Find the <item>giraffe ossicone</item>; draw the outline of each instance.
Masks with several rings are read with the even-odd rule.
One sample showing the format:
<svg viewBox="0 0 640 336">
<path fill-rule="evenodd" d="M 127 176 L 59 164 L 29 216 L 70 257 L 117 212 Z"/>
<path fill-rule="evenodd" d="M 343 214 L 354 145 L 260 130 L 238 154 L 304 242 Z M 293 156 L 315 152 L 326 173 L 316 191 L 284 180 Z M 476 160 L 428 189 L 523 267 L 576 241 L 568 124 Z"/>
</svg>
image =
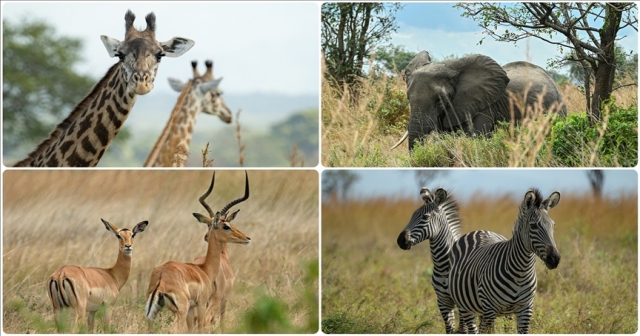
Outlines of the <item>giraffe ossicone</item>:
<svg viewBox="0 0 640 336">
<path fill-rule="evenodd" d="M 20 167 L 92 167 L 97 165 L 100 159 L 126 120 L 135 102 L 138 95 L 144 95 L 152 90 L 158 66 L 162 57 L 179 57 L 189 50 L 196 42 L 182 37 L 175 37 L 166 42 L 158 42 L 155 37 L 156 21 L 155 14 L 151 13 L 146 16 L 147 27 L 141 31 L 132 26 L 136 16 L 129 10 L 125 15 L 125 37 L 123 41 L 105 36 L 100 37 L 111 57 L 118 57 L 119 61 L 110 68 L 89 93 L 54 130 L 49 137 L 40 143 L 26 158 L 14 165 Z"/>
</svg>

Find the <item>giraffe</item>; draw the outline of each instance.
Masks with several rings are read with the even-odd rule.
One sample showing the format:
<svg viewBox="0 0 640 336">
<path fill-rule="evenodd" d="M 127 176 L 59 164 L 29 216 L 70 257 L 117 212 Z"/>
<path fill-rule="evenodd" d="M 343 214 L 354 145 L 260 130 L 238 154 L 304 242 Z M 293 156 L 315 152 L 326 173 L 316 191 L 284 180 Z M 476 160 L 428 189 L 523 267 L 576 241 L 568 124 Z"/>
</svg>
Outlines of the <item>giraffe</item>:
<svg viewBox="0 0 640 336">
<path fill-rule="evenodd" d="M 170 87 L 181 93 L 173 110 L 166 126 L 146 161 L 143 167 L 182 167 L 186 161 L 197 115 L 201 111 L 207 114 L 218 116 L 224 123 L 232 123 L 232 114 L 222 97 L 222 92 L 218 86 L 222 78 L 214 80 L 213 73 L 213 63 L 210 59 L 205 62 L 207 70 L 205 74 L 201 76 L 197 69 L 197 61 L 192 61 L 193 79 L 186 83 L 174 78 L 169 78 Z"/>
<path fill-rule="evenodd" d="M 158 42 L 155 37 L 156 19 L 154 12 L 146 16 L 146 30 L 140 31 L 132 26 L 136 16 L 129 10 L 125 15 L 125 38 L 123 42 L 102 34 L 101 39 L 107 50 L 110 57 L 118 57 L 119 61 L 111 67 L 103 78 L 99 80 L 90 92 L 53 131 L 48 138 L 44 140 L 23 160 L 14 165 L 18 167 L 95 167 L 98 162 L 126 120 L 138 96 L 146 94 L 152 90 L 158 66 L 162 57 L 180 57 L 196 43 L 190 39 L 175 37 L 166 42 Z"/>
</svg>

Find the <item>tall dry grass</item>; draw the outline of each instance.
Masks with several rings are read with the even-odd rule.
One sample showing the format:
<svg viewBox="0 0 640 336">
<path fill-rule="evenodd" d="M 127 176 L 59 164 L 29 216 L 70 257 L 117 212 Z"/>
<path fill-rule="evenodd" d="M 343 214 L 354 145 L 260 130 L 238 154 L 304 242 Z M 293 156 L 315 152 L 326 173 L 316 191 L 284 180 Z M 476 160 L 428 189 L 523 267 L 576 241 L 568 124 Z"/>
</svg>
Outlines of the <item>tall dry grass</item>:
<svg viewBox="0 0 640 336">
<path fill-rule="evenodd" d="M 432 266 L 428 241 L 422 242 L 408 251 L 401 250 L 395 241 L 413 213 L 421 204 L 417 189 L 414 197 L 333 203 L 324 203 L 322 208 L 322 329 L 328 333 L 422 333 L 431 334 L 445 333 L 431 281 Z M 557 270 L 547 270 L 541 262 L 537 262 L 538 288 L 535 298 L 531 332 L 536 334 L 551 333 L 635 333 L 638 327 L 638 204 L 637 195 L 618 195 L 618 199 L 595 200 L 589 195 L 563 194 L 559 205 L 548 213 L 556 222 L 554 236 L 562 258 Z M 521 200 L 501 195 L 477 194 L 461 205 L 462 233 L 482 229 L 494 231 L 510 238 Z M 516 319 L 498 318 L 496 333 L 516 333 Z M 545 197 L 552 191 L 543 191 Z"/>
<path fill-rule="evenodd" d="M 142 220 L 149 220 L 148 228 L 134 239 L 131 274 L 112 310 L 113 331 L 119 333 L 143 333 L 147 331 L 144 315 L 145 296 L 150 274 L 154 266 L 169 260 L 189 262 L 206 251 L 205 235 L 206 227 L 193 218 L 192 213 L 207 213 L 198 200 L 210 183 L 211 171 L 5 171 L 3 178 L 3 331 L 9 333 L 55 332 L 52 322 L 43 330 L 38 329 L 32 316 L 41 316 L 45 322 L 53 321 L 51 306 L 45 290 L 45 280 L 56 269 L 65 264 L 84 266 L 109 267 L 115 262 L 118 244 L 116 238 L 103 227 L 100 217 L 120 227 L 130 228 Z M 251 198 L 234 208 L 242 209 L 233 224 L 253 239 L 250 245 L 229 245 L 230 260 L 236 275 L 235 286 L 228 306 L 225 332 L 232 332 L 241 326 L 244 312 L 252 308 L 258 297 L 265 295 L 282 299 L 287 305 L 287 313 L 294 325 L 304 325 L 311 309 L 299 304 L 304 290 L 307 264 L 318 259 L 318 172 L 308 171 L 249 171 Z M 244 171 L 217 171 L 215 188 L 208 199 L 214 211 L 244 193 Z M 170 331 L 169 321 L 173 315 L 164 308 L 159 319 L 161 333 Z M 21 311 L 16 306 L 27 307 Z"/>
<path fill-rule="evenodd" d="M 394 150 L 390 149 L 401 137 L 406 130 L 406 126 L 409 116 L 408 108 L 404 109 L 406 114 L 396 118 L 397 127 L 390 127 L 379 117 L 385 101 L 384 91 L 406 93 L 406 85 L 400 76 L 370 76 L 357 83 L 361 93 L 355 98 L 347 88 L 336 88 L 324 79 L 322 85 L 322 165 L 329 167 L 405 167 L 418 166 L 457 167 L 533 167 L 562 166 L 562 163 L 552 160 L 550 154 L 551 148 L 545 145 L 546 138 L 551 134 L 554 112 L 544 111 L 541 106 L 536 106 L 529 111 L 530 119 L 525 119 L 517 130 L 511 125 L 502 136 L 486 138 L 472 138 L 458 135 L 433 133 L 427 136 L 425 142 L 430 144 L 427 149 L 415 151 L 413 156 L 408 154 L 407 141 Z M 562 85 L 560 89 L 569 114 L 585 112 L 586 103 L 583 92 L 573 85 Z M 638 100 L 637 87 L 629 86 L 614 91 L 613 95 L 618 106 L 625 108 L 637 105 Z M 582 166 L 607 166 L 596 156 L 598 141 L 594 143 L 575 144 L 584 155 Z M 600 127 L 603 135 L 607 128 L 606 120 L 608 111 L 604 109 L 603 116 L 605 120 Z"/>
</svg>

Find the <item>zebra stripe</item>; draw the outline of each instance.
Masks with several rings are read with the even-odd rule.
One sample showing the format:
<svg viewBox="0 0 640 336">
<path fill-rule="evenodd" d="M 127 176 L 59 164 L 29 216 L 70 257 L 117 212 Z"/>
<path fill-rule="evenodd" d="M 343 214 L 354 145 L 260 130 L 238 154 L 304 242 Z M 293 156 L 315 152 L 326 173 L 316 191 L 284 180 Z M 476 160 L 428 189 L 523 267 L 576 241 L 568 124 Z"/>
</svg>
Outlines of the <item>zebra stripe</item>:
<svg viewBox="0 0 640 336">
<path fill-rule="evenodd" d="M 533 301 L 537 284 L 535 268 L 536 255 L 540 257 L 551 270 L 558 266 L 560 258 L 553 236 L 554 221 L 550 218 L 547 212 L 558 204 L 560 197 L 558 192 L 552 193 L 550 197 L 543 201 L 539 191 L 533 189 L 527 192 L 520 208 L 511 239 L 490 244 L 481 243 L 498 234 L 487 231 L 474 231 L 462 236 L 453 246 L 451 255 L 450 294 L 459 309 L 461 320 L 469 332 L 478 333 L 475 324 L 475 315 L 481 315 L 480 331 L 484 333 L 493 331 L 493 324 L 497 316 L 516 314 L 518 333 L 529 333 L 529 324 L 533 310 Z"/>
</svg>

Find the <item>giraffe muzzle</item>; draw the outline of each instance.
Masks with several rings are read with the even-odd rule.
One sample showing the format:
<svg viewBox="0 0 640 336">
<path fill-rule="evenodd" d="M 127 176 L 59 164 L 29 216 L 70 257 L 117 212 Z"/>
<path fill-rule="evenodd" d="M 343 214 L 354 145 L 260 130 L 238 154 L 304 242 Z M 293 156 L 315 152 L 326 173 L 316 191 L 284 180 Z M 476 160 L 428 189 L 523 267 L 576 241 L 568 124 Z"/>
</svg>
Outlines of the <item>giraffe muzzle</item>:
<svg viewBox="0 0 640 336">
<path fill-rule="evenodd" d="M 135 72 L 131 77 L 131 82 L 134 86 L 134 92 L 139 95 L 143 95 L 148 93 L 152 90 L 154 86 L 152 78 L 148 72 Z"/>
</svg>

